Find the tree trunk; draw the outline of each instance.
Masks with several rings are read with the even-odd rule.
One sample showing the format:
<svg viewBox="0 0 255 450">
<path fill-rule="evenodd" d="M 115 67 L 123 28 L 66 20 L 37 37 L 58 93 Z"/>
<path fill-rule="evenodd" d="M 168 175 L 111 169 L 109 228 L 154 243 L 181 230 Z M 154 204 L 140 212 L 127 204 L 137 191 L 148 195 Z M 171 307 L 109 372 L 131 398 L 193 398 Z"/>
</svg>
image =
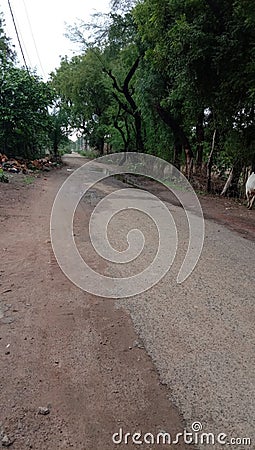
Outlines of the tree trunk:
<svg viewBox="0 0 255 450">
<path fill-rule="evenodd" d="M 142 121 L 140 113 L 137 110 L 134 115 L 135 122 L 136 138 L 136 143 L 137 151 L 139 152 L 143 152 L 144 148 L 144 146 L 142 134 Z"/>
<path fill-rule="evenodd" d="M 207 166 L 207 192 L 210 193 L 211 191 L 211 177 L 213 161 L 213 156 L 215 149 L 215 143 L 217 131 L 215 128 L 213 135 L 212 145 L 210 154 L 209 155 Z"/>
<path fill-rule="evenodd" d="M 127 152 L 125 152 L 122 158 L 119 163 L 119 166 L 122 166 L 127 160 Z"/>
<path fill-rule="evenodd" d="M 234 164 L 232 168 L 228 179 L 221 193 L 222 196 L 224 196 L 228 193 L 230 197 L 239 197 L 239 190 L 238 186 L 240 177 L 242 170 L 242 164 L 241 160 L 237 160 Z"/>
<path fill-rule="evenodd" d="M 126 152 L 128 148 L 128 144 L 125 134 L 123 130 L 119 125 L 117 120 L 114 121 L 114 126 L 116 130 L 120 133 L 124 146 L 124 150 L 122 151 Z"/>
<path fill-rule="evenodd" d="M 182 145 L 180 143 L 176 142 L 174 148 L 174 159 L 173 163 L 175 167 L 179 170 L 180 170 L 181 165 L 181 161 Z"/>
<path fill-rule="evenodd" d="M 155 108 L 161 118 L 172 130 L 174 136 L 175 146 L 175 151 L 180 148 L 179 146 L 183 147 L 185 152 L 186 160 L 186 174 L 189 180 L 191 175 L 192 170 L 193 158 L 194 156 L 188 139 L 182 128 L 175 118 L 171 114 L 170 112 L 166 110 L 158 103 Z M 178 150 L 178 154 L 180 155 L 180 150 Z"/>
<path fill-rule="evenodd" d="M 129 91 L 129 83 L 133 75 L 133 74 L 138 66 L 139 61 L 138 57 L 137 61 L 126 78 L 126 79 L 123 86 L 123 93 L 131 108 L 132 108 L 134 120 L 135 127 L 136 141 L 136 147 L 138 152 L 143 152 L 144 148 L 142 133 L 142 120 L 141 115 L 133 98 Z"/>
<path fill-rule="evenodd" d="M 129 84 L 135 73 L 139 65 L 140 60 L 143 55 L 139 55 L 133 64 L 128 73 L 126 77 L 122 86 L 119 86 L 116 77 L 112 74 L 111 70 L 104 69 L 104 70 L 112 80 L 114 89 L 118 92 L 124 95 L 127 102 L 130 108 L 128 108 L 119 100 L 117 95 L 113 95 L 118 102 L 121 107 L 128 113 L 133 116 L 134 120 L 136 140 L 136 147 L 138 152 L 143 152 L 144 148 L 143 138 L 142 131 L 142 118 L 135 101 L 131 93 L 130 94 L 130 89 Z"/>
<path fill-rule="evenodd" d="M 233 178 L 233 167 L 230 172 L 229 176 L 221 193 L 221 196 L 225 196 L 228 190 Z"/>
<path fill-rule="evenodd" d="M 98 150 L 101 157 L 104 153 L 104 138 L 100 137 L 98 140 L 97 147 L 98 145 Z"/>
<path fill-rule="evenodd" d="M 190 180 L 192 172 L 193 164 L 193 153 L 191 149 L 186 147 L 185 149 L 186 163 L 186 175 L 188 179 L 189 180 Z"/>
<path fill-rule="evenodd" d="M 199 115 L 198 120 L 196 126 L 196 139 L 197 143 L 196 162 L 196 171 L 201 172 L 201 170 L 203 159 L 203 152 L 204 132 L 204 127 L 203 125 L 204 113 L 203 113 Z"/>
<path fill-rule="evenodd" d="M 58 155 L 58 141 L 56 136 L 54 137 L 53 148 L 53 153 L 56 158 Z"/>
</svg>

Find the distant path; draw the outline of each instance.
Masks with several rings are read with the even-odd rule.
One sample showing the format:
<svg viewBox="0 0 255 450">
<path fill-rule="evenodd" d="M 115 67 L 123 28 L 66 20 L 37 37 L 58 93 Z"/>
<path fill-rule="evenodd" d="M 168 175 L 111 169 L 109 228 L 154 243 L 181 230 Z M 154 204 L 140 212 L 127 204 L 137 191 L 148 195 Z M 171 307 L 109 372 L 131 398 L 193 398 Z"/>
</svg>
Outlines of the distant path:
<svg viewBox="0 0 255 450">
<path fill-rule="evenodd" d="M 65 159 L 68 160 L 68 158 L 84 158 L 85 160 L 84 156 L 83 156 L 77 152 L 72 152 L 72 153 L 64 155 L 63 157 L 64 161 Z"/>
</svg>

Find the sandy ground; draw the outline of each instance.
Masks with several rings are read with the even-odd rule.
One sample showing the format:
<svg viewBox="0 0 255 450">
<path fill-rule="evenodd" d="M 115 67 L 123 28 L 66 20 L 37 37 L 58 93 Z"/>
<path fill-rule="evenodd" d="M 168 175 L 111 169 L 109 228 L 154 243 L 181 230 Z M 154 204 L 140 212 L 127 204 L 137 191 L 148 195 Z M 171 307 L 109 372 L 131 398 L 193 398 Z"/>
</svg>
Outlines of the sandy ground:
<svg viewBox="0 0 255 450">
<path fill-rule="evenodd" d="M 247 211 L 243 206 L 229 200 L 203 197 L 201 201 L 206 217 L 215 219 L 206 221 L 206 236 L 204 249 L 197 267 L 191 277 L 181 286 L 174 282 L 184 250 L 187 233 L 181 209 L 169 203 L 184 243 L 180 248 L 171 272 L 155 287 L 148 292 L 127 300 L 116 301 L 99 298 L 81 291 L 66 278 L 56 262 L 51 248 L 49 226 L 51 208 L 58 189 L 69 174 L 68 170 L 77 167 L 84 161 L 74 158 L 67 158 L 67 166 L 38 178 L 30 184 L 24 176 L 13 176 L 11 184 L 0 184 L 0 340 L 1 362 L 1 444 L 16 449 L 63 449 L 92 450 L 136 447 L 133 443 L 114 445 L 112 435 L 121 429 L 131 433 L 139 431 L 156 434 L 163 430 L 174 435 L 197 420 L 201 423 L 205 432 L 224 433 L 233 438 L 250 437 L 253 441 L 250 446 L 234 445 L 230 448 L 254 448 L 254 285 L 255 237 L 254 211 Z M 84 226 L 88 221 L 94 206 L 90 196 L 82 201 L 76 215 L 75 230 L 77 245 L 81 253 L 93 262 L 95 269 L 111 274 L 117 269 L 93 257 Z M 128 218 L 120 216 L 116 224 L 121 233 L 112 233 L 111 237 L 114 245 L 120 245 Z M 150 242 L 154 242 L 153 230 L 143 217 L 135 217 L 136 222 L 148 236 Z M 122 183 L 113 181 L 103 185 L 94 195 L 99 200 L 103 193 L 119 188 Z M 142 444 L 139 448 L 196 448 L 181 442 L 177 446 Z M 151 245 L 144 252 L 144 260 L 136 263 L 140 267 L 149 257 Z M 49 408 L 46 415 L 39 414 L 39 407 Z M 118 274 L 125 274 L 125 269 L 118 268 Z M 200 448 L 219 448 L 208 445 Z"/>
</svg>

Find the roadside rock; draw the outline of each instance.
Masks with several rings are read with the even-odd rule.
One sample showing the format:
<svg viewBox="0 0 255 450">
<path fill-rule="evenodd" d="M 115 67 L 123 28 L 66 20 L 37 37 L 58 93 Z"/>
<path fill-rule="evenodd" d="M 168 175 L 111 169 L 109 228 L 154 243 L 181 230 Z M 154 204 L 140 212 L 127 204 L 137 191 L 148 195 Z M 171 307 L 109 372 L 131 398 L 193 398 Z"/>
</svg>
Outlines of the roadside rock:
<svg viewBox="0 0 255 450">
<path fill-rule="evenodd" d="M 4 434 L 1 440 L 2 446 L 3 447 L 9 447 L 13 444 L 15 439 L 11 439 L 7 434 Z"/>
<path fill-rule="evenodd" d="M 47 407 L 39 407 L 38 412 L 39 415 L 48 415 L 50 413 L 50 409 Z"/>
</svg>

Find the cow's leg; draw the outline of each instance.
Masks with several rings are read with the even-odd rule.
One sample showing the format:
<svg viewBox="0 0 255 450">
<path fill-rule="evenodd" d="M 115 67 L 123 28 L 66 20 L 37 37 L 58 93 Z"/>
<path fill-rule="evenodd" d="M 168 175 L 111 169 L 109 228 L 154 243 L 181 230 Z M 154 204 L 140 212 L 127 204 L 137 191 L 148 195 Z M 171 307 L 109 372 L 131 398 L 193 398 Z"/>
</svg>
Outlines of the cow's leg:
<svg viewBox="0 0 255 450">
<path fill-rule="evenodd" d="M 250 197 L 249 193 L 246 194 L 247 200 L 247 208 L 250 209 L 249 206 L 250 208 Z"/>
<path fill-rule="evenodd" d="M 255 200 L 255 194 L 253 194 L 252 199 L 251 197 L 249 209 L 251 210 L 254 202 Z"/>
</svg>

